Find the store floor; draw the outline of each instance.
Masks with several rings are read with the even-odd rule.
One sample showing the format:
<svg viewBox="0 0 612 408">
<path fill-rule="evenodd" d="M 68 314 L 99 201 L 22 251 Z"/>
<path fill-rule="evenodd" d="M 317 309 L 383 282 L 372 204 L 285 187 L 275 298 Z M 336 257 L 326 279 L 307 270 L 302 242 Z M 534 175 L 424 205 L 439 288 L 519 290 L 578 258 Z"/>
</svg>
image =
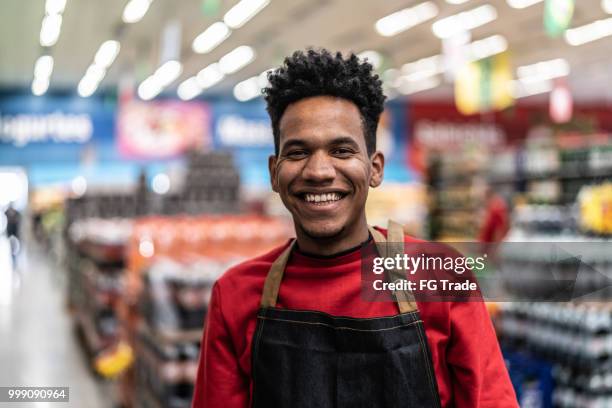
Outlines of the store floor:
<svg viewBox="0 0 612 408">
<path fill-rule="evenodd" d="M 8 240 L 0 234 L 0 386 L 57 386 L 70 387 L 70 403 L 0 403 L 0 407 L 66 407 L 111 408 L 113 399 L 108 385 L 96 379 L 87 365 L 86 358 L 76 337 L 71 318 L 66 310 L 62 279 L 62 271 L 57 268 L 40 252 L 32 249 L 28 255 L 24 253 L 19 261 L 20 265 L 17 271 L 12 271 Z"/>
</svg>

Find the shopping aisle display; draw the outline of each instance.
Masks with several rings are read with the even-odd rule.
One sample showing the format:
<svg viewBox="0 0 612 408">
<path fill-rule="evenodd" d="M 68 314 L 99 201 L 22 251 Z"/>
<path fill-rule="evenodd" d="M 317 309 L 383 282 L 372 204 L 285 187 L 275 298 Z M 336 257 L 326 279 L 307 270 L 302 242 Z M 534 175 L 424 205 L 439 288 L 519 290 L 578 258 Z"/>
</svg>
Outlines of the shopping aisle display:
<svg viewBox="0 0 612 408">
<path fill-rule="evenodd" d="M 491 183 L 502 191 L 513 191 L 525 194 L 530 203 L 564 205 L 575 203 L 579 191 L 585 185 L 599 183 L 612 178 L 612 134 L 587 134 L 561 133 L 556 135 L 545 132 L 542 136 L 528 138 L 524 147 L 513 149 L 491 157 Z"/>
<path fill-rule="evenodd" d="M 597 185 L 612 180 L 612 134 L 552 134 L 545 131 L 542 136 L 527 138 L 524 145 L 507 147 L 498 151 L 489 151 L 472 148 L 462 152 L 434 153 L 430 154 L 427 181 L 430 192 L 430 238 L 459 241 L 476 239 L 479 226 L 473 219 L 478 219 L 483 207 L 485 188 L 489 186 L 508 200 L 518 198 L 531 207 L 520 206 L 516 207 L 519 224 L 533 220 L 529 227 L 539 228 L 538 223 L 550 233 L 558 233 L 562 229 L 573 226 L 567 224 L 572 218 L 572 207 L 579 198 L 579 193 L 586 195 L 589 190 L 584 186 Z M 599 233 L 608 233 L 610 226 L 602 220 L 610 220 L 609 209 L 604 205 L 604 212 L 597 216 L 599 227 L 590 230 L 596 234 L 598 229 L 608 229 Z M 610 194 L 605 186 L 593 190 L 594 198 L 588 201 L 593 202 L 600 196 L 603 203 Z M 583 212 L 589 210 L 583 206 Z"/>
<path fill-rule="evenodd" d="M 486 151 L 479 148 L 470 148 L 462 152 L 432 153 L 429 160 L 427 175 L 427 181 L 430 198 L 429 215 L 429 235 L 432 239 L 452 241 L 470 241 L 478 234 L 478 224 L 474 223 L 474 218 L 483 208 L 484 194 L 483 183 L 488 163 Z"/>
<path fill-rule="evenodd" d="M 77 325 L 83 334 L 84 343 L 94 370 L 102 377 L 118 380 L 120 392 L 117 399 L 127 406 L 185 407 L 190 405 L 203 325 L 212 286 L 217 277 L 232 265 L 262 253 L 284 242 L 291 234 L 291 226 L 281 219 L 242 215 L 205 216 L 154 216 L 136 219 L 86 219 L 73 223 L 69 232 L 71 244 L 69 301 Z"/>
<path fill-rule="evenodd" d="M 496 325 L 522 407 L 590 408 L 612 406 L 612 288 L 610 284 L 612 277 L 612 227 L 612 183 L 612 157 L 608 156 L 612 142 L 608 134 L 579 137 L 569 136 L 559 138 L 554 146 L 549 143 L 531 145 L 513 161 L 516 165 L 512 174 L 501 175 L 500 166 L 493 180 L 501 186 L 525 193 L 526 199 L 515 208 L 513 228 L 506 240 L 519 243 L 540 242 L 545 244 L 530 246 L 508 244 L 503 254 L 503 267 L 514 272 L 506 286 L 508 290 L 535 298 L 550 299 L 543 302 L 501 303 Z M 555 285 L 536 285 L 534 279 L 544 272 L 551 273 L 557 279 L 569 282 L 575 301 L 552 302 L 560 293 L 555 290 Z M 541 249 L 550 248 L 556 251 L 556 256 Z"/>
<path fill-rule="evenodd" d="M 125 287 L 127 294 L 122 317 L 127 336 L 135 349 L 136 359 L 133 375 L 134 387 L 124 387 L 124 400 L 141 407 L 189 407 L 193 391 L 204 321 L 213 284 L 218 277 L 231 266 L 245 259 L 259 255 L 285 242 L 291 234 L 291 226 L 281 219 L 257 216 L 237 215 L 233 216 L 169 217 L 153 217 L 139 220 L 135 223 L 128 250 L 128 274 Z"/>
<path fill-rule="evenodd" d="M 192 151 L 187 155 L 185 170 L 176 186 L 171 186 L 168 175 L 162 173 L 163 183 L 156 183 L 155 176 L 149 181 L 145 172 L 141 173 L 134 189 L 114 192 L 110 189 L 89 192 L 81 196 L 70 198 L 66 201 L 66 222 L 68 226 L 74 221 L 86 218 L 131 218 L 153 214 L 190 214 L 217 213 L 221 214 L 236 213 L 241 210 L 239 197 L 240 179 L 232 154 L 227 152 L 200 152 Z M 154 188 L 152 193 L 148 187 L 149 183 Z"/>
<path fill-rule="evenodd" d="M 584 408 L 612 406 L 612 285 L 612 135 L 605 133 L 584 133 L 561 131 L 541 127 L 531 130 L 524 140 L 491 149 L 467 145 L 456 151 L 433 150 L 429 154 L 427 181 L 430 197 L 429 229 L 431 239 L 472 242 L 478 235 L 487 188 L 502 197 L 512 211 L 512 226 L 500 249 L 505 294 L 539 301 L 491 304 L 494 318 L 512 381 L 522 408 Z M 559 291 L 559 281 L 571 285 L 571 291 Z M 544 274 L 551 274 L 558 282 L 551 282 Z M 567 294 L 583 299 L 570 301 Z"/>
<path fill-rule="evenodd" d="M 608 303 L 510 303 L 502 305 L 502 313 L 498 320 L 498 329 L 507 348 L 511 350 L 522 350 L 524 361 L 533 365 L 537 361 L 546 361 L 549 366 L 548 372 L 555 380 L 555 388 L 548 386 L 546 400 L 552 400 L 556 407 L 578 408 L 607 407 L 612 405 L 612 306 Z M 510 352 L 510 367 L 511 375 L 513 371 L 512 363 L 516 362 L 517 354 Z M 528 407 L 542 405 L 523 405 Z M 545 406 L 552 406 L 548 402 Z"/>
<path fill-rule="evenodd" d="M 125 219 L 88 219 L 73 223 L 69 231 L 70 239 L 70 255 L 68 259 L 68 302 L 76 323 L 82 334 L 85 347 L 92 360 L 92 366 L 102 377 L 113 378 L 134 360 L 132 353 L 121 340 L 120 326 L 118 318 L 118 305 L 123 294 L 123 283 L 126 243 L 131 233 L 132 221 Z"/>
</svg>

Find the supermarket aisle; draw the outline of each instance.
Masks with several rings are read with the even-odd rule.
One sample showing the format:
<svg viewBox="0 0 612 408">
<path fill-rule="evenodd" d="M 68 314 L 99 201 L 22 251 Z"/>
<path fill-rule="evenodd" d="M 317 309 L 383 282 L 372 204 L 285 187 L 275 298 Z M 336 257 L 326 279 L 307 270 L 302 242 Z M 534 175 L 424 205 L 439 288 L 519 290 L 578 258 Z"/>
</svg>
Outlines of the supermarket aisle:
<svg viewBox="0 0 612 408">
<path fill-rule="evenodd" d="M 4 404 L 0 402 L 0 406 L 23 407 L 41 406 L 108 408 L 112 399 L 98 382 L 94 378 L 87 366 L 82 350 L 75 337 L 71 320 L 65 309 L 63 294 L 57 274 L 62 273 L 49 265 L 40 253 L 29 254 L 27 258 L 23 256 L 20 263 L 20 272 L 11 271 L 8 249 L 8 243 L 5 237 L 0 234 L 0 366 L 0 386 L 70 386 L 70 403 Z"/>
</svg>

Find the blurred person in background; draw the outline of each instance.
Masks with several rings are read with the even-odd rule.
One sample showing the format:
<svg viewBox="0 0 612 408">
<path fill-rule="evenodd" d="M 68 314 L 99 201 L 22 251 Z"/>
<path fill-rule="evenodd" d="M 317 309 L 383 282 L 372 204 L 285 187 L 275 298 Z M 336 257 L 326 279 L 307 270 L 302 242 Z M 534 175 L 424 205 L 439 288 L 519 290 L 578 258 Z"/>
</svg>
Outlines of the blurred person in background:
<svg viewBox="0 0 612 408">
<path fill-rule="evenodd" d="M 400 225 L 390 222 L 388 230 L 369 227 L 364 212 L 369 189 L 381 185 L 384 172 L 384 155 L 376 149 L 376 130 L 385 99 L 382 84 L 371 65 L 352 54 L 346 57 L 323 50 L 310 50 L 287 57 L 283 66 L 268 75 L 270 84 L 264 91 L 274 135 L 275 153 L 269 160 L 271 185 L 292 215 L 297 238 L 264 255 L 231 268 L 215 283 L 207 315 L 193 402 L 193 408 L 300 407 L 402 407 L 513 408 L 518 406 L 490 319 L 482 302 L 419 302 L 407 291 L 397 301 L 373 302 L 361 298 L 361 250 L 387 242 L 418 242 L 404 234 Z"/>
<path fill-rule="evenodd" d="M 19 235 L 21 220 L 21 214 L 14 208 L 13 203 L 9 203 L 9 205 L 4 214 L 6 218 L 6 234 L 8 239 L 10 243 L 10 247 L 13 269 L 17 269 L 17 257 L 19 253 L 20 249 L 20 244 Z"/>
<path fill-rule="evenodd" d="M 508 207 L 503 197 L 495 191 L 491 184 L 487 184 L 484 189 L 484 194 L 485 204 L 483 221 L 478 236 L 479 242 L 486 243 L 495 243 L 503 241 L 507 234 L 510 228 L 510 217 Z"/>
</svg>

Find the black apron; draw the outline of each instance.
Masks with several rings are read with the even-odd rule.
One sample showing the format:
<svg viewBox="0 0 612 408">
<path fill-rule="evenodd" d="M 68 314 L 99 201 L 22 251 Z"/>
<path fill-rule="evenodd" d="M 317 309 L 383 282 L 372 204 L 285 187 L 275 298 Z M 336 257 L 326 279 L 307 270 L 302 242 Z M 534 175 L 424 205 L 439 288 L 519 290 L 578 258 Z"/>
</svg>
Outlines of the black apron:
<svg viewBox="0 0 612 408">
<path fill-rule="evenodd" d="M 316 311 L 280 309 L 275 307 L 283 274 L 293 246 L 292 243 L 272 264 L 264 285 L 256 329 L 252 343 L 253 408 L 260 408 L 434 408 L 441 407 L 430 353 L 423 325 L 412 292 L 395 292 L 400 315 L 379 318 L 359 318 L 339 317 Z M 393 256 L 404 253 L 402 226 L 389 221 L 388 242 L 380 232 L 369 228 L 381 256 Z M 386 278 L 394 280 L 400 276 L 394 271 Z"/>
</svg>

